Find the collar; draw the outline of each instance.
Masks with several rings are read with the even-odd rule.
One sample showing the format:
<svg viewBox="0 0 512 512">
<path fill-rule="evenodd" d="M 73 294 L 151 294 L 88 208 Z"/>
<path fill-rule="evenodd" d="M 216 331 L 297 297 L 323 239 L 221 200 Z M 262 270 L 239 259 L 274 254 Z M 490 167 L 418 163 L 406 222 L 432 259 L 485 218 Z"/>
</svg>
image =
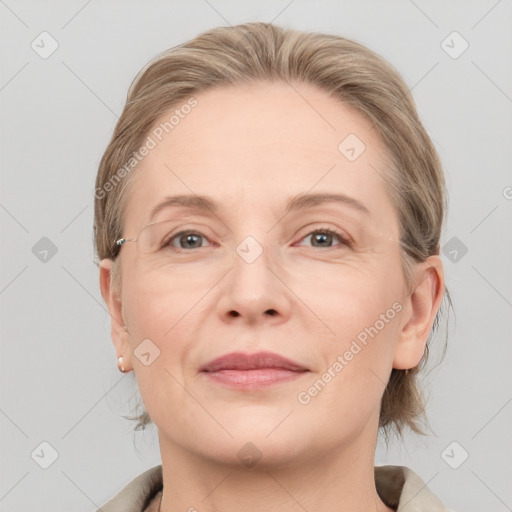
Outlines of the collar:
<svg viewBox="0 0 512 512">
<path fill-rule="evenodd" d="M 430 490 L 420 477 L 410 469 L 404 466 L 375 466 L 375 480 L 377 492 L 384 503 L 398 512 L 404 511 L 409 512 L 448 512 L 448 510 Z M 146 471 L 135 478 L 113 498 L 97 511 L 99 512 L 157 512 L 163 487 L 162 465 L 158 465 Z"/>
</svg>

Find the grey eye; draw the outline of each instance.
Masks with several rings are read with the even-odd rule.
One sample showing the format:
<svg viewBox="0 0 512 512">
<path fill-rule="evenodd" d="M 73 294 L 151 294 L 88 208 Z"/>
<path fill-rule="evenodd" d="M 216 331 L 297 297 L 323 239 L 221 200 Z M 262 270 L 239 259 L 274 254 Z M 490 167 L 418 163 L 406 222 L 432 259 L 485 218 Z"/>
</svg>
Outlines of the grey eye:
<svg viewBox="0 0 512 512">
<path fill-rule="evenodd" d="M 188 231 L 190 232 L 183 232 L 179 233 L 172 237 L 166 245 L 171 245 L 180 249 L 190 249 L 201 248 L 199 247 L 210 245 L 205 237 L 201 234 Z M 177 246 L 175 242 L 177 242 Z"/>
<path fill-rule="evenodd" d="M 336 240 L 338 241 L 338 245 L 350 245 L 348 241 L 342 234 L 335 231 L 327 228 L 323 228 L 314 231 L 305 236 L 302 241 L 310 239 L 310 243 L 312 247 L 318 247 L 329 248 L 337 246 Z"/>
</svg>

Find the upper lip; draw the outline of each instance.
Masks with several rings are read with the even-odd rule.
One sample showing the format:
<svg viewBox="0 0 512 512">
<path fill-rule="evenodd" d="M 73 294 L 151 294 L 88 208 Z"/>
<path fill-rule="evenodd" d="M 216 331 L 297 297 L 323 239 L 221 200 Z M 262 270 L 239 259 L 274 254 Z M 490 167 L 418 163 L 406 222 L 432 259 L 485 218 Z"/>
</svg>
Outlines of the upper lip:
<svg viewBox="0 0 512 512">
<path fill-rule="evenodd" d="M 203 372 L 213 372 L 223 370 L 247 370 L 265 368 L 275 368 L 286 369 L 292 371 L 308 371 L 308 369 L 297 363 L 278 354 L 270 352 L 260 352 L 252 354 L 247 354 L 238 352 L 234 352 L 219 357 L 207 363 L 199 369 Z"/>
</svg>

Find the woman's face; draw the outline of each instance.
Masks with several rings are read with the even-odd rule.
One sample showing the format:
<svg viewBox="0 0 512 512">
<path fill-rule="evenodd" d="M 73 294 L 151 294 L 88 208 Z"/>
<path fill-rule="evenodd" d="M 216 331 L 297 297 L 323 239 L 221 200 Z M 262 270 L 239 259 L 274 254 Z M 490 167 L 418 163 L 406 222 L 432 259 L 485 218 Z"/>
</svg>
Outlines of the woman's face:
<svg viewBox="0 0 512 512">
<path fill-rule="evenodd" d="M 156 145 L 135 169 L 124 214 L 124 237 L 133 238 L 150 222 L 169 221 L 168 245 L 152 254 L 139 254 L 136 243 L 127 243 L 121 250 L 122 285 L 118 312 L 129 329 L 115 329 L 114 343 L 134 370 L 144 405 L 158 428 L 161 444 L 230 463 L 261 459 L 261 463 L 314 457 L 376 437 L 380 400 L 401 344 L 397 343 L 409 309 L 399 250 L 399 222 L 385 185 L 384 146 L 364 117 L 315 88 L 306 84 L 260 83 L 247 87 L 223 87 L 196 95 L 197 105 L 169 129 L 149 133 Z M 159 230 L 148 230 L 139 246 L 148 249 Z M 191 198 L 188 202 L 169 201 L 176 196 Z M 155 127 L 169 120 L 171 112 L 160 119 Z M 217 365 L 210 362 L 227 355 Z"/>
</svg>

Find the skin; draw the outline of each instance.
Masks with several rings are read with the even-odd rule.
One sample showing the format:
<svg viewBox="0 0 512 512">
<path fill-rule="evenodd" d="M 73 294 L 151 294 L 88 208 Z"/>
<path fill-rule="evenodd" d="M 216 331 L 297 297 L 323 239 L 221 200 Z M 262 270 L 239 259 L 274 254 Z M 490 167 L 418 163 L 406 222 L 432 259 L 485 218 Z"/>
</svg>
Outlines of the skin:
<svg viewBox="0 0 512 512">
<path fill-rule="evenodd" d="M 370 123 L 352 109 L 308 84 L 259 83 L 246 87 L 223 87 L 196 95 L 198 106 L 137 166 L 124 213 L 124 236 L 134 238 L 149 222 L 150 210 L 167 196 L 181 194 L 206 195 L 219 204 L 217 213 L 200 216 L 175 207 L 160 212 L 155 220 L 176 219 L 176 233 L 185 228 L 201 233 L 216 246 L 191 249 L 184 255 L 168 252 L 152 261 L 138 256 L 136 243 L 126 243 L 120 252 L 122 275 L 120 296 L 115 296 L 110 283 L 111 259 L 101 261 L 99 285 L 112 317 L 112 339 L 118 356 L 124 356 L 126 369 L 134 371 L 143 401 L 158 430 L 163 468 L 164 488 L 161 511 L 168 512 L 195 508 L 200 511 L 265 510 L 390 510 L 377 496 L 373 475 L 380 400 L 392 368 L 412 368 L 419 363 L 444 291 L 443 265 L 437 255 L 416 266 L 413 293 L 408 293 L 401 266 L 398 217 L 383 180 L 385 147 Z M 220 385 L 198 371 L 210 359 L 235 351 L 253 353 L 262 350 L 275 352 L 304 365 L 309 370 L 296 379 L 257 390 L 239 390 Z M 372 325 L 397 301 L 402 308 L 307 405 L 296 398 L 324 374 L 364 328 Z M 283 215 L 287 199 L 298 194 L 322 192 L 345 194 L 363 203 L 369 215 L 343 204 L 327 203 Z M 365 144 L 366 150 L 352 163 L 337 148 L 347 134 L 356 134 Z M 247 236 L 253 236 L 264 252 L 249 264 L 235 250 Z M 161 353 L 150 365 L 144 365 L 132 352 L 148 337 Z M 315 246 L 315 230 L 336 229 L 353 240 L 351 247 L 343 244 L 335 237 Z M 262 458 L 249 468 L 236 455 L 250 441 L 246 449 Z"/>
</svg>

